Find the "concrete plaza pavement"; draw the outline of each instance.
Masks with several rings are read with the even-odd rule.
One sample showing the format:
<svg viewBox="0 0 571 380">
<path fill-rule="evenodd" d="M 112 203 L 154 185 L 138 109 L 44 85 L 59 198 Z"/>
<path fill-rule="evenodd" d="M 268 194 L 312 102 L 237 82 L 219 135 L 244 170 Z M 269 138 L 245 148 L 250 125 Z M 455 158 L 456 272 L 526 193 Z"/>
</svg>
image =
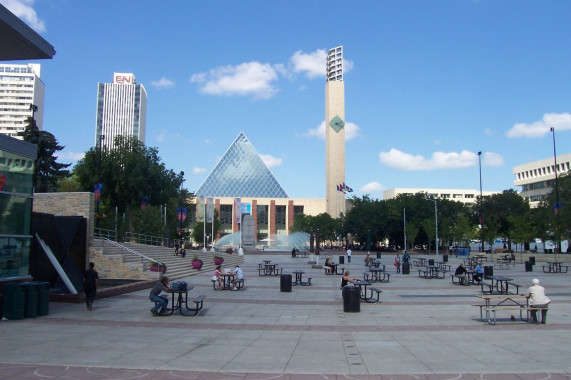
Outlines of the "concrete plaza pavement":
<svg viewBox="0 0 571 380">
<path fill-rule="evenodd" d="M 479 303 L 480 287 L 452 285 L 449 274 L 445 279 L 423 279 L 413 267 L 409 275 L 395 274 L 393 254 L 383 254 L 382 260 L 391 274 L 390 282 L 375 285 L 383 290 L 380 304 L 361 303 L 359 313 L 344 313 L 339 275 L 325 275 L 324 269 L 312 269 L 308 258 L 293 258 L 288 254 L 246 253 L 242 267 L 246 277 L 245 288 L 239 291 L 216 291 L 212 288 L 209 271 L 185 279 L 195 287 L 188 295 L 206 294 L 203 310 L 196 316 L 152 317 L 147 290 L 96 300 L 92 312 L 82 304 L 51 303 L 48 316 L 0 322 L 0 379 L 296 379 L 341 378 L 368 379 L 372 378 L 403 379 L 569 379 L 571 371 L 571 274 L 548 274 L 540 272 L 543 255 L 537 253 L 534 272 L 526 272 L 523 263 L 495 273 L 508 276 L 524 286 L 520 291 L 524 293 L 533 278 L 539 278 L 548 295 L 552 299 L 546 325 L 534 325 L 519 321 L 510 321 L 508 313 L 498 314 L 499 322 L 495 327 L 480 320 L 479 309 L 471 305 Z M 312 276 L 312 286 L 293 286 L 291 292 L 280 292 L 280 276 L 258 277 L 257 264 L 267 258 L 289 273 L 299 269 Z M 355 277 L 361 278 L 366 269 L 362 256 L 353 253 L 352 263 L 341 264 Z M 463 257 L 452 257 L 448 261 L 454 270 Z M 332 258 L 337 262 L 340 251 L 330 251 Z"/>
</svg>

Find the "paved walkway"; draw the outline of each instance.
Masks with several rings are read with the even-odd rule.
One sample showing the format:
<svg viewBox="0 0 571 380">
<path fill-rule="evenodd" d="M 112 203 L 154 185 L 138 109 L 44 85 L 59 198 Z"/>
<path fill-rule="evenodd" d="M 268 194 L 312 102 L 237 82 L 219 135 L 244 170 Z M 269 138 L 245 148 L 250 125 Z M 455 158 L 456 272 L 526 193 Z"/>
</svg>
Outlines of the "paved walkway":
<svg viewBox="0 0 571 380">
<path fill-rule="evenodd" d="M 464 287 L 452 284 L 448 275 L 446 279 L 421 279 L 413 268 L 410 275 L 394 274 L 393 256 L 383 256 L 383 262 L 393 274 L 389 283 L 376 285 L 384 290 L 379 304 L 361 304 L 359 313 L 344 313 L 340 288 L 341 276 L 326 276 L 323 269 L 313 269 L 306 258 L 292 258 L 288 255 L 246 254 L 243 267 L 246 277 L 246 287 L 239 291 L 213 291 L 210 280 L 211 272 L 186 279 L 195 286 L 190 295 L 206 294 L 205 307 L 198 316 L 153 317 L 149 311 L 152 304 L 147 298 L 148 290 L 97 300 L 92 311 L 87 311 L 84 304 L 51 303 L 49 316 L 0 323 L 0 379 L 301 379 L 346 378 L 363 379 L 379 378 L 394 379 L 568 379 L 571 372 L 571 274 L 543 274 L 539 262 L 532 272 L 525 272 L 522 263 L 509 270 L 495 271 L 527 286 L 534 277 L 538 277 L 552 300 L 547 325 L 533 325 L 504 318 L 495 327 L 480 321 L 478 308 L 471 306 L 479 301 L 475 296 L 481 293 L 478 286 Z M 258 277 L 257 264 L 266 258 L 284 268 L 284 274 L 300 268 L 313 277 L 311 286 L 294 286 L 291 292 L 280 292 L 280 277 Z M 361 277 L 365 268 L 362 257 L 354 254 L 352 263 L 343 265 L 354 277 Z M 451 257 L 450 264 L 455 268 L 459 259 Z M 337 262 L 339 253 L 334 253 L 332 258 Z"/>
</svg>

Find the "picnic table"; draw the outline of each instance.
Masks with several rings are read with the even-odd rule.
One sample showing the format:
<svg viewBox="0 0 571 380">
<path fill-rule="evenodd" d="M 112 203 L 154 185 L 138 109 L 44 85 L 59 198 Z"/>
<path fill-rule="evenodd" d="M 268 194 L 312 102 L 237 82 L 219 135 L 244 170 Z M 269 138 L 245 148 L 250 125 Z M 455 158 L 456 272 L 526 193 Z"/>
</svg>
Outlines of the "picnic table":
<svg viewBox="0 0 571 380">
<path fill-rule="evenodd" d="M 299 284 L 299 285 L 303 286 L 307 286 L 311 285 L 311 276 L 308 277 L 307 281 L 304 282 L 302 277 L 305 272 L 306 271 L 298 270 L 294 270 L 293 272 L 295 275 L 295 281 L 292 281 L 292 285 L 295 286 Z"/>
<path fill-rule="evenodd" d="M 554 261 L 548 261 L 546 262 L 547 266 L 542 266 L 543 272 L 546 273 L 567 273 L 568 271 L 569 266 L 564 266 L 563 267 L 562 262 Z"/>
<path fill-rule="evenodd" d="M 166 315 L 172 315 L 174 311 L 179 310 L 179 313 L 184 316 L 192 316 L 197 315 L 203 306 L 204 295 L 200 295 L 190 300 L 190 302 L 195 303 L 195 307 L 189 307 L 188 304 L 189 300 L 188 297 L 188 292 L 195 287 L 191 285 L 185 290 L 176 290 L 170 289 L 166 291 L 171 297 L 171 306 L 170 313 Z M 191 311 L 195 313 L 186 315 L 183 311 L 183 304 L 187 311 Z"/>
<path fill-rule="evenodd" d="M 373 300 L 373 291 L 369 289 L 370 295 L 369 297 L 368 295 L 368 291 L 367 287 L 371 285 L 372 285 L 372 283 L 368 281 L 360 280 L 354 282 L 354 286 L 358 286 L 360 289 L 360 298 L 365 301 L 368 302 Z"/>
<path fill-rule="evenodd" d="M 446 271 L 441 269 L 438 265 L 427 265 L 423 267 L 425 268 L 424 269 L 420 269 L 418 270 L 419 274 L 419 277 L 423 277 L 427 279 L 438 278 L 444 278 Z M 440 274 L 442 274 L 442 277 L 440 277 Z"/>
<path fill-rule="evenodd" d="M 520 295 L 498 294 L 491 295 L 478 295 L 477 297 L 485 301 L 483 304 L 472 305 L 480 308 L 480 317 L 482 321 L 487 321 L 489 324 L 496 325 L 496 312 L 501 311 L 519 311 L 520 319 L 524 321 L 529 321 L 529 309 L 528 300 L 525 295 Z M 523 311 L 527 311 L 524 319 L 523 315 Z M 493 313 L 493 320 L 491 317 Z M 485 313 L 485 319 L 484 316 L 484 311 Z"/>
<path fill-rule="evenodd" d="M 509 290 L 509 285 L 512 284 L 518 288 L 519 288 L 519 284 L 509 283 L 513 279 L 503 276 L 489 276 L 484 279 L 491 280 L 491 284 L 486 282 L 482 280 L 481 285 L 483 293 L 484 291 L 484 287 L 487 287 L 489 294 L 492 294 L 494 288 L 500 294 L 508 294 Z"/>
</svg>

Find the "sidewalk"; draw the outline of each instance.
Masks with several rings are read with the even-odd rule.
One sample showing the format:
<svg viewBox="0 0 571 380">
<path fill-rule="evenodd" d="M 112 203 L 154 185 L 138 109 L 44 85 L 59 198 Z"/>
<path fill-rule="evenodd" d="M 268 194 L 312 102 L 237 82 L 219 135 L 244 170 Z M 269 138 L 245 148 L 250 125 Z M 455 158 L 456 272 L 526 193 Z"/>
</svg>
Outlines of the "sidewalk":
<svg viewBox="0 0 571 380">
<path fill-rule="evenodd" d="M 481 294 L 478 286 L 463 287 L 451 284 L 449 275 L 444 279 L 422 279 L 412 267 L 410 275 L 395 274 L 392 255 L 383 256 L 382 261 L 391 273 L 390 282 L 374 285 L 384 290 L 379 304 L 360 303 L 360 313 L 344 313 L 340 289 L 341 275 L 326 276 L 323 269 L 312 269 L 307 258 L 293 258 L 289 255 L 247 254 L 242 267 L 246 275 L 245 289 L 238 291 L 213 291 L 210 272 L 186 278 L 195 287 L 189 295 L 205 294 L 204 308 L 197 317 L 152 317 L 147 290 L 96 300 L 92 311 L 87 311 L 84 304 L 51 303 L 49 316 L 0 323 L 0 379 L 167 379 L 174 378 L 242 379 L 338 377 L 364 379 L 371 375 L 382 375 L 387 378 L 421 377 L 426 379 L 475 378 L 567 379 L 571 369 L 569 354 L 571 350 L 571 274 L 544 274 L 539 262 L 532 272 L 526 272 L 521 263 L 514 269 L 495 271 L 525 286 L 538 277 L 552 301 L 546 325 L 533 325 L 502 318 L 495 327 L 480 321 L 476 295 Z M 312 275 L 312 286 L 294 286 L 291 292 L 280 292 L 280 276 L 260 277 L 256 268 L 264 258 L 284 268 L 283 274 L 300 269 Z M 360 279 L 364 270 L 363 257 L 354 253 L 351 263 L 340 264 Z M 461 258 L 450 257 L 450 264 L 454 269 Z M 332 259 L 337 263 L 339 254 L 332 251 Z"/>
</svg>

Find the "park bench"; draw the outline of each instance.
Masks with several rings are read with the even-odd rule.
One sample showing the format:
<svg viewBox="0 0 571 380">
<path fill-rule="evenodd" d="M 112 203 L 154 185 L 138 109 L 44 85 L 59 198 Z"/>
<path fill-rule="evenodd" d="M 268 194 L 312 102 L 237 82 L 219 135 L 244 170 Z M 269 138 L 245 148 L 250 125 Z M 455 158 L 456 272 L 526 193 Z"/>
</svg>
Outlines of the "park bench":
<svg viewBox="0 0 571 380">
<path fill-rule="evenodd" d="M 374 296 L 366 300 L 366 302 L 371 303 L 376 303 L 380 302 L 380 293 L 382 293 L 382 290 L 375 287 L 371 287 L 369 288 L 371 292 L 376 293 L 377 296 L 375 300 Z"/>
</svg>

